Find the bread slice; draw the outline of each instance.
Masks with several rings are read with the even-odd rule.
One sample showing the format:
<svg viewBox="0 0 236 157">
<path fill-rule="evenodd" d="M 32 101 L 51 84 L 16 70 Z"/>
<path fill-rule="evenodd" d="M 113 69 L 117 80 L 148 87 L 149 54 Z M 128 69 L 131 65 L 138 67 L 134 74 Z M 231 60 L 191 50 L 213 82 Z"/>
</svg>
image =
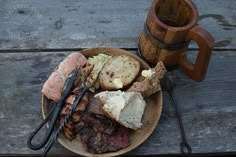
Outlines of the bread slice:
<svg viewBox="0 0 236 157">
<path fill-rule="evenodd" d="M 86 81 L 87 85 L 89 85 L 93 84 L 93 83 L 96 79 L 98 74 L 101 70 L 102 69 L 104 64 L 106 61 L 110 56 L 102 53 L 99 53 L 101 54 L 88 58 L 86 66 L 84 72 L 86 74 L 91 70 L 92 66 L 94 66 L 93 69 L 90 74 Z M 99 87 L 99 82 L 96 82 L 95 86 L 94 86 L 89 89 L 91 92 L 95 92 L 96 89 L 99 89 L 100 85 Z"/>
<path fill-rule="evenodd" d="M 138 74 L 140 70 L 140 63 L 135 59 L 127 55 L 120 55 L 116 56 L 113 56 L 107 59 L 101 71 L 99 78 L 99 83 L 102 89 L 107 90 L 115 90 L 124 88 L 131 84 Z"/>
<path fill-rule="evenodd" d="M 124 126 L 128 128 L 136 130 L 137 129 L 142 127 L 142 115 L 143 115 L 146 104 L 140 92 L 123 92 L 119 90 L 120 91 L 106 91 L 96 94 L 95 97 L 104 103 L 102 109 L 105 113 L 107 115 L 111 118 L 115 120 Z"/>
<path fill-rule="evenodd" d="M 156 66 L 155 67 L 148 70 L 144 70 L 142 71 L 142 75 L 144 78 L 143 80 L 138 82 L 134 82 L 131 87 L 126 91 L 130 92 L 139 92 L 141 93 L 143 97 L 147 97 L 161 90 L 160 82 L 164 75 L 167 71 L 163 63 L 164 62 L 158 62 Z"/>
</svg>

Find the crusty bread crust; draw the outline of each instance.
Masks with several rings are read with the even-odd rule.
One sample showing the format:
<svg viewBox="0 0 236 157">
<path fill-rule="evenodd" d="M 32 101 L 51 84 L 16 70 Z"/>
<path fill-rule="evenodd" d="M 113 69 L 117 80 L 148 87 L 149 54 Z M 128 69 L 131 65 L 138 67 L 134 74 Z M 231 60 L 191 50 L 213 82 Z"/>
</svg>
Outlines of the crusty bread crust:
<svg viewBox="0 0 236 157">
<path fill-rule="evenodd" d="M 126 91 L 128 92 L 138 92 L 142 93 L 143 98 L 144 97 L 148 97 L 153 94 L 161 90 L 160 82 L 167 70 L 166 69 L 163 63 L 161 61 L 157 63 L 156 67 L 151 69 L 152 73 L 152 76 L 150 78 L 146 78 L 143 80 L 139 82 L 134 82 L 131 87 Z"/>
<path fill-rule="evenodd" d="M 127 55 L 116 55 L 118 56 L 113 56 L 106 61 L 100 74 L 99 79 L 99 83 L 102 89 L 105 90 L 114 90 L 126 88 L 128 86 L 132 83 L 139 73 L 140 69 L 140 63 L 135 59 Z M 114 79 L 118 79 L 116 78 L 120 79 L 123 85 L 121 88 L 116 86 L 113 82 Z"/>
</svg>

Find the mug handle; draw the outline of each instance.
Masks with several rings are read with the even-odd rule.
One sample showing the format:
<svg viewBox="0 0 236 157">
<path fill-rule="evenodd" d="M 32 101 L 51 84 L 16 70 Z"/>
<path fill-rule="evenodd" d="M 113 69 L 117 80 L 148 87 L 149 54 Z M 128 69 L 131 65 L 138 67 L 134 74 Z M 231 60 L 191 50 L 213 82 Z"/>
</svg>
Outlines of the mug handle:
<svg viewBox="0 0 236 157">
<path fill-rule="evenodd" d="M 211 56 L 212 50 L 214 46 L 214 39 L 209 32 L 199 26 L 195 26 L 195 27 L 191 29 L 188 33 L 186 40 L 187 41 L 188 41 L 192 40 L 196 42 L 199 47 L 199 51 L 194 65 L 187 59 L 186 51 L 180 54 L 178 63 L 185 74 L 189 76 L 192 79 L 199 82 L 204 80 L 205 76 Z"/>
</svg>

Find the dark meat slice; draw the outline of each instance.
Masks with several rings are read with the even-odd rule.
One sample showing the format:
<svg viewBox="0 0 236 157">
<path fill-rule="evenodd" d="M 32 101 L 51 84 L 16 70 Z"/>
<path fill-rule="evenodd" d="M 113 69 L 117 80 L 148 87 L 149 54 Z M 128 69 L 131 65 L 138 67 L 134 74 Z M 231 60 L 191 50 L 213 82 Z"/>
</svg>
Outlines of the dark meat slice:
<svg viewBox="0 0 236 157">
<path fill-rule="evenodd" d="M 88 143 L 91 138 L 92 137 L 96 136 L 96 132 L 93 131 L 93 128 L 89 127 L 85 127 L 87 128 L 83 128 L 80 132 L 80 136 L 82 137 L 82 141 L 86 143 L 87 145 Z"/>
<path fill-rule="evenodd" d="M 79 123 L 75 124 L 74 129 L 75 127 L 75 132 L 76 134 L 80 131 L 85 127 L 87 127 L 87 126 L 84 121 L 80 121 Z"/>
<path fill-rule="evenodd" d="M 84 145 L 86 146 L 88 151 L 96 154 L 113 151 L 117 151 L 118 150 L 126 147 L 130 144 L 129 133 L 129 129 L 126 128 L 122 126 L 116 122 L 109 119 L 102 115 L 93 114 L 85 113 L 81 118 L 79 123 L 81 123 L 80 125 L 76 127 L 76 131 L 80 137 L 79 138 Z"/>
<path fill-rule="evenodd" d="M 112 151 L 116 151 L 123 148 L 127 147 L 130 143 L 129 135 L 129 131 L 128 128 L 126 128 L 122 126 L 119 127 L 115 132 L 114 131 L 112 135 L 104 134 L 103 139 L 104 144 L 103 145 L 103 151 L 106 152 Z"/>
<path fill-rule="evenodd" d="M 89 152 L 94 153 L 103 153 L 100 150 L 100 149 L 102 146 L 101 133 L 97 133 L 92 129 L 94 128 L 88 127 L 80 131 L 81 142 L 86 146 L 89 151 Z"/>
</svg>

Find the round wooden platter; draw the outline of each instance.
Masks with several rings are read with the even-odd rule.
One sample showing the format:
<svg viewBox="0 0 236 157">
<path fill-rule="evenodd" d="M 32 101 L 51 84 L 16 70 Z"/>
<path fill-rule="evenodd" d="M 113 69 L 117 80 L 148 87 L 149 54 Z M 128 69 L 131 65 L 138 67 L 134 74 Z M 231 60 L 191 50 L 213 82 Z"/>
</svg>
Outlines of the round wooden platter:
<svg viewBox="0 0 236 157">
<path fill-rule="evenodd" d="M 162 109 L 163 100 L 162 99 L 162 91 L 159 92 L 145 99 L 147 106 L 145 107 L 145 111 L 142 120 L 143 126 L 139 129 L 131 132 L 131 134 L 130 138 L 131 144 L 127 147 L 118 151 L 114 152 L 110 152 L 101 154 L 92 154 L 86 151 L 86 149 L 82 144 L 82 143 L 77 140 L 74 140 L 70 141 L 61 133 L 58 139 L 59 143 L 66 148 L 71 151 L 77 154 L 84 156 L 117 156 L 128 152 L 134 149 L 144 142 L 151 134 L 154 130 L 160 118 L 161 113 Z M 88 58 L 97 55 L 101 53 L 107 54 L 112 56 L 115 55 L 119 55 L 123 54 L 128 55 L 134 58 L 140 62 L 141 67 L 142 71 L 144 69 L 148 69 L 150 68 L 147 63 L 146 63 L 141 59 L 137 56 L 133 54 L 132 53 L 121 49 L 113 48 L 93 48 L 89 49 L 86 49 L 80 52 L 83 54 Z M 47 96 L 42 95 L 42 114 L 44 119 L 45 117 L 50 110 L 49 100 L 45 97 Z"/>
</svg>

